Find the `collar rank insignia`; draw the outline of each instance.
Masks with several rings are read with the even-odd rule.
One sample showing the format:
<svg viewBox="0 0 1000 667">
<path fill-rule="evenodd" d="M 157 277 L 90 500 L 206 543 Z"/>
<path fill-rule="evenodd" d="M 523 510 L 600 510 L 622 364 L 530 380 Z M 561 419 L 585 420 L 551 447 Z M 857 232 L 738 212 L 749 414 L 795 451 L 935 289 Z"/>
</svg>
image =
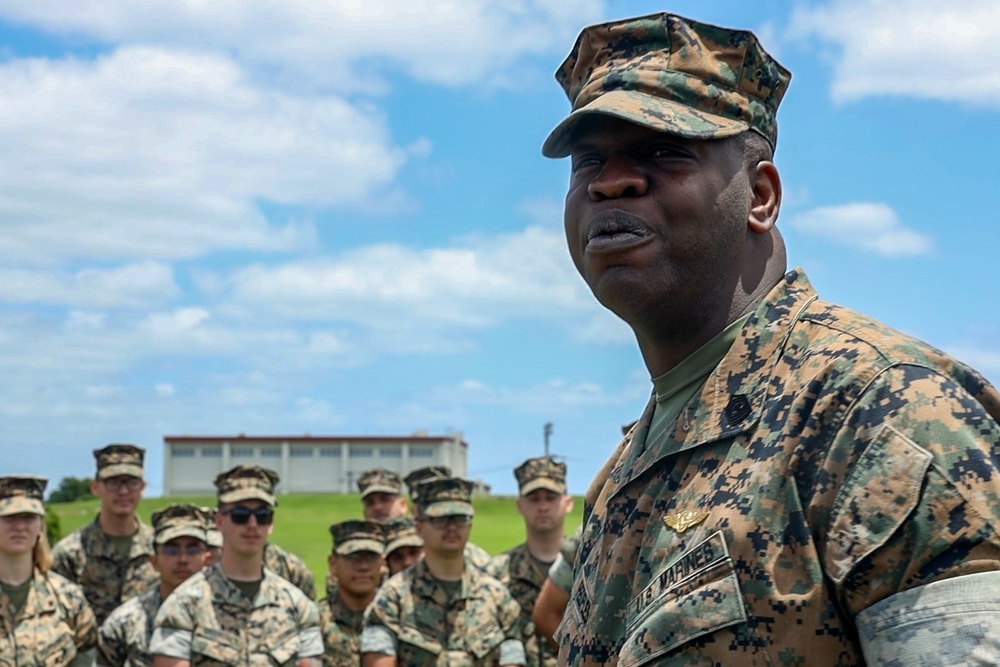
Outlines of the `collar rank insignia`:
<svg viewBox="0 0 1000 667">
<path fill-rule="evenodd" d="M 706 511 L 683 511 L 675 514 L 664 516 L 663 521 L 667 527 L 674 530 L 679 533 L 682 533 L 705 520 L 710 514 Z"/>
</svg>

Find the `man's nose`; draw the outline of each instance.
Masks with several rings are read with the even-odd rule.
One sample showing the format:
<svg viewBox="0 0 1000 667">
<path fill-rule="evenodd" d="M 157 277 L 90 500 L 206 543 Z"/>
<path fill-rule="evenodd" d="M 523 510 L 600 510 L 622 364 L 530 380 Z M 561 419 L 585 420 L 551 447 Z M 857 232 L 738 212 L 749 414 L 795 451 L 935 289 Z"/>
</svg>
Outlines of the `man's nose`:
<svg viewBox="0 0 1000 667">
<path fill-rule="evenodd" d="M 634 197 L 643 196 L 648 190 L 648 181 L 644 171 L 635 159 L 623 154 L 616 153 L 609 156 L 605 161 L 600 170 L 588 186 L 588 193 L 593 201 L 599 201 L 624 197 Z"/>
</svg>

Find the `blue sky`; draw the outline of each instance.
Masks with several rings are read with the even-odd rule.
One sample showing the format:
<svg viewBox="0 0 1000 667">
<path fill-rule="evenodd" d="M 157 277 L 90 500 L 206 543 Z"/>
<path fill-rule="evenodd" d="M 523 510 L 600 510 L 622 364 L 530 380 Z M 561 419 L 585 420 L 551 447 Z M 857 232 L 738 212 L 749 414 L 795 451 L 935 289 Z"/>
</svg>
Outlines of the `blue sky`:
<svg viewBox="0 0 1000 667">
<path fill-rule="evenodd" d="M 551 76 L 585 24 L 665 9 L 655 3 L 593 0 L 446 1 L 217 0 L 213 2 L 5 0 L 0 9 L 0 470 L 62 476 L 92 474 L 92 448 L 123 440 L 148 447 L 151 494 L 161 491 L 163 435 L 462 433 L 470 444 L 470 473 L 502 492 L 514 492 L 513 466 L 542 451 L 544 422 L 554 423 L 551 450 L 568 461 L 571 491 L 581 492 L 650 395 L 650 382 L 628 329 L 597 305 L 567 259 L 560 218 L 568 164 L 541 158 L 540 143 L 569 107 Z M 700 20 L 753 30 L 794 76 L 779 113 L 778 165 L 786 189 L 781 218 L 791 265 L 804 267 L 823 298 L 856 308 L 950 352 L 1000 383 L 1000 239 L 995 208 L 1000 147 L 1000 3 L 852 0 L 800 3 L 675 2 L 668 9 Z"/>
</svg>

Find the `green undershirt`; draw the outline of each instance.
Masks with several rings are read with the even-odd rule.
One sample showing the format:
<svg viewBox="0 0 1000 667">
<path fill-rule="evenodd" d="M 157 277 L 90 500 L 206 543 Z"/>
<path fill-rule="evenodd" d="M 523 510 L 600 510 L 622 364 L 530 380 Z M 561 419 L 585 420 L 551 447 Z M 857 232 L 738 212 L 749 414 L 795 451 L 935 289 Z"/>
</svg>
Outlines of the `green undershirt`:
<svg viewBox="0 0 1000 667">
<path fill-rule="evenodd" d="M 229 579 L 229 581 L 241 591 L 249 600 L 254 601 L 261 587 L 262 580 L 248 581 L 240 581 Z"/>
<path fill-rule="evenodd" d="M 132 534 L 123 536 L 107 536 L 116 552 L 122 556 L 126 556 L 130 553 L 136 532 Z"/>
<path fill-rule="evenodd" d="M 0 581 L 0 587 L 11 602 L 11 606 L 13 610 L 12 618 L 18 615 L 26 602 L 34 578 L 30 578 L 21 584 L 15 585 L 8 584 Z"/>
</svg>

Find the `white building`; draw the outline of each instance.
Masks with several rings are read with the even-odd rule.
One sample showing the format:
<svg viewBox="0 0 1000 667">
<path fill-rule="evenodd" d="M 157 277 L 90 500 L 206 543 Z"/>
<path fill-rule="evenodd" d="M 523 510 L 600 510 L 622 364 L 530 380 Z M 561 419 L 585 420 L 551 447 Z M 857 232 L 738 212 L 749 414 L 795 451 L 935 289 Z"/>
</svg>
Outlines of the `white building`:
<svg viewBox="0 0 1000 667">
<path fill-rule="evenodd" d="M 394 470 L 404 477 L 412 470 L 430 465 L 446 465 L 457 476 L 466 477 L 468 446 L 461 433 L 445 436 L 432 436 L 419 432 L 411 436 L 179 436 L 164 436 L 164 495 L 214 495 L 216 491 L 213 481 L 217 474 L 240 464 L 258 464 L 272 469 L 280 475 L 279 493 L 357 493 L 356 480 L 363 471 L 378 467 Z"/>
</svg>

